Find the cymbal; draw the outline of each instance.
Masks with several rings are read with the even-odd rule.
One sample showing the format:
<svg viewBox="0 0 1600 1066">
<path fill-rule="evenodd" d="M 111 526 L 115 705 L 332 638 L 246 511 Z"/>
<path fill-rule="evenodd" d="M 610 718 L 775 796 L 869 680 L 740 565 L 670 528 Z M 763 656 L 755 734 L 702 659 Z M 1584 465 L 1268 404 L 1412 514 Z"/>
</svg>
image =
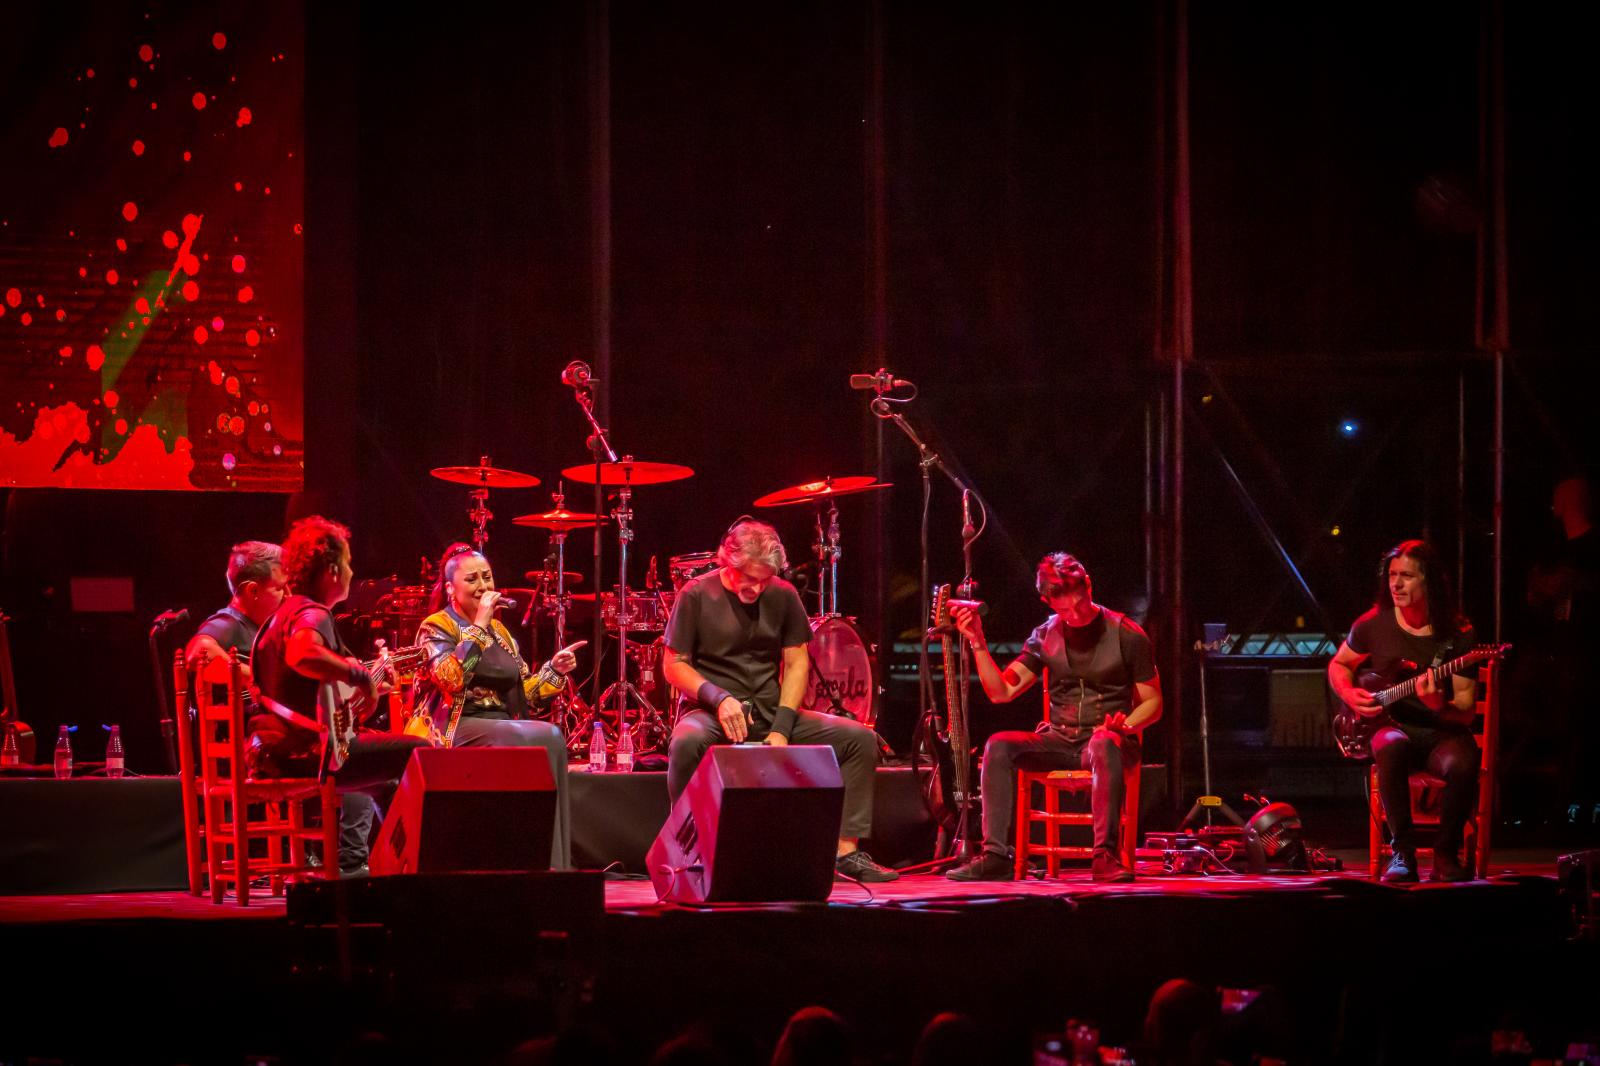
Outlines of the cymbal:
<svg viewBox="0 0 1600 1066">
<path fill-rule="evenodd" d="M 656 484 L 684 479 L 694 476 L 694 469 L 678 464 L 638 461 L 626 458 L 620 462 L 600 464 L 600 483 L 604 485 L 641 485 Z M 596 480 L 594 463 L 566 468 L 562 472 L 564 477 L 587 484 L 594 484 Z"/>
<path fill-rule="evenodd" d="M 525 579 L 536 584 L 548 584 L 553 586 L 557 580 L 558 571 L 534 570 L 525 573 Z M 564 571 L 564 584 L 569 585 L 581 582 L 583 579 L 581 573 L 572 571 Z"/>
<path fill-rule="evenodd" d="M 610 521 L 606 516 L 589 513 L 567 511 L 563 507 L 546 512 L 519 516 L 512 519 L 513 524 L 521 526 L 541 528 L 553 531 L 566 531 L 574 529 L 592 527 L 598 524 L 605 524 Z"/>
<path fill-rule="evenodd" d="M 754 501 L 754 507 L 772 507 L 796 504 L 891 487 L 891 483 L 877 482 L 871 476 L 852 476 L 850 477 L 832 478 L 796 485 L 767 494 Z"/>
<path fill-rule="evenodd" d="M 482 465 L 472 466 L 451 466 L 435 468 L 430 471 L 431 476 L 444 481 L 478 487 L 508 489 L 533 487 L 540 484 L 540 480 L 534 476 L 510 470 Z"/>
</svg>

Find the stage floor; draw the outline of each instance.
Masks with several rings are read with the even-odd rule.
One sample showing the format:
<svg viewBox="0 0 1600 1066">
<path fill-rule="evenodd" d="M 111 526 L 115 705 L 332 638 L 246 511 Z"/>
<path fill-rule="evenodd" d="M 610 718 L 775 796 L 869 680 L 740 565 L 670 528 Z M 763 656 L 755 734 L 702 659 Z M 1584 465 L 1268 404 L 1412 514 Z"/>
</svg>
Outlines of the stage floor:
<svg viewBox="0 0 1600 1066">
<path fill-rule="evenodd" d="M 936 873 L 910 874 L 894 882 L 868 885 L 837 881 L 826 905 L 833 907 L 901 906 L 974 903 L 1011 898 L 1077 899 L 1082 897 L 1161 896 L 1233 897 L 1336 891 L 1342 886 L 1371 886 L 1394 892 L 1441 892 L 1461 887 L 1423 882 L 1408 886 L 1375 886 L 1365 871 L 1365 852 L 1346 850 L 1331 852 L 1345 862 L 1345 871 L 1304 874 L 1163 874 L 1159 860 L 1140 858 L 1138 880 L 1132 884 L 1104 885 L 1093 882 L 1086 867 L 1068 868 L 1055 879 L 1037 878 L 1011 882 L 960 883 Z M 238 907 L 231 896 L 223 906 L 213 905 L 209 896 L 195 897 L 185 892 L 162 891 L 65 895 L 0 896 L 0 924 L 152 919 L 214 922 L 231 920 L 270 921 L 284 918 L 286 899 L 256 892 L 248 907 Z M 648 913 L 678 910 L 705 913 L 796 906 L 788 903 L 687 905 L 659 902 L 650 881 L 640 878 L 609 880 L 605 886 L 605 907 L 611 914 Z M 1475 886 L 1515 884 L 1526 878 L 1554 877 L 1556 854 L 1532 849 L 1497 856 L 1489 880 Z"/>
<path fill-rule="evenodd" d="M 255 897 L 248 909 L 174 891 L 0 897 L 0 951 L 13 968 L 7 1025 L 0 1028 L 0 1056 L 231 1061 L 263 1053 L 285 1062 L 321 1060 L 330 1048 L 376 1030 L 415 1046 L 413 1061 L 494 1061 L 527 1036 L 575 1027 L 605 1034 L 623 1062 L 643 1062 L 659 1041 L 693 1023 L 732 1027 L 740 1038 L 769 1049 L 789 1012 L 809 1004 L 826 1004 L 857 1026 L 868 1061 L 897 1061 L 935 1011 L 964 1010 L 999 1033 L 995 1062 L 1027 1062 L 1033 1034 L 1059 1029 L 1068 1015 L 1095 1018 L 1113 1043 L 1134 1039 L 1150 993 L 1174 975 L 1228 987 L 1279 989 L 1294 1031 L 1315 1044 L 1338 1032 L 1338 1045 L 1303 1061 L 1372 1061 L 1376 1048 L 1421 1050 L 1387 1002 L 1374 968 L 1385 943 L 1423 952 L 1432 971 L 1471 974 L 1471 980 L 1413 983 L 1407 996 L 1418 1018 L 1449 1009 L 1473 1026 L 1518 1003 L 1585 1018 L 1600 995 L 1593 946 L 1570 944 L 1570 913 L 1553 875 L 1554 852 L 1498 853 L 1491 880 L 1458 885 L 1382 886 L 1365 877 L 1364 853 L 1343 852 L 1353 871 L 1305 875 L 1164 875 L 1148 862 L 1133 885 L 1096 885 L 1080 867 L 1051 880 L 963 885 L 929 873 L 871 887 L 839 882 L 827 903 L 696 906 L 662 905 L 647 880 L 612 880 L 603 884 L 605 913 L 529 903 L 512 884 L 467 876 L 427 886 L 389 921 L 350 920 L 349 937 L 291 921 L 283 898 Z M 215 1026 L 203 1035 L 169 1025 L 175 995 Z M 312 1028 L 284 1028 L 275 1014 L 246 1006 L 267 1002 L 311 1011 Z M 351 968 L 341 980 L 329 976 L 333 944 L 345 944 Z M 319 1007 L 331 993 L 350 1009 L 328 1014 Z"/>
</svg>

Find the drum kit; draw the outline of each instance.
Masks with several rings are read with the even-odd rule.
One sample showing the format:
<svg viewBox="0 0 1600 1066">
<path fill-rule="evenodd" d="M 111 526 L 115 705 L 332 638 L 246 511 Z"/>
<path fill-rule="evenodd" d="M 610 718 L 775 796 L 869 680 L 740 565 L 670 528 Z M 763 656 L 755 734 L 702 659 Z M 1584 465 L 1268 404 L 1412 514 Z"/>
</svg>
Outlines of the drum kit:
<svg viewBox="0 0 1600 1066">
<path fill-rule="evenodd" d="M 626 457 L 563 469 L 563 479 L 614 489 L 616 505 L 609 515 L 568 510 L 561 486 L 553 493 L 551 510 L 514 517 L 511 524 L 547 531 L 549 548 L 541 569 L 524 571 L 526 587 L 500 590 L 528 607 L 521 621 L 533 633 L 548 623 L 555 649 L 566 646 L 571 615 L 597 609 L 606 634 L 618 642 L 619 676 L 590 709 L 574 685 L 557 702 L 555 714 L 574 753 L 585 752 L 597 717 L 614 737 L 627 722 L 637 752 L 664 751 L 672 728 L 688 704 L 661 676 L 665 629 L 677 596 L 688 583 L 717 568 L 715 551 L 688 552 L 669 557 L 666 582 L 658 581 L 656 560 L 652 557 L 642 587 L 630 588 L 627 578 L 628 548 L 634 538 L 633 490 L 694 477 L 691 467 Z M 872 726 L 877 712 L 876 647 L 864 637 L 855 620 L 840 613 L 838 566 L 842 548 L 837 498 L 890 487 L 869 477 L 832 477 L 781 489 L 753 501 L 758 509 L 810 504 L 815 508 L 815 553 L 819 576 L 819 612 L 811 617 L 810 674 L 801 708 L 845 716 Z M 538 477 L 494 466 L 487 455 L 477 465 L 439 467 L 430 471 L 434 478 L 469 487 L 467 516 L 475 549 L 486 551 L 493 514 L 488 503 L 492 491 L 538 487 Z M 569 533 L 615 524 L 619 554 L 618 581 L 608 589 L 575 593 L 585 575 L 568 567 L 566 545 Z M 427 613 L 430 584 L 392 587 L 378 599 L 366 621 L 372 632 L 397 648 L 410 643 Z M 537 647 L 529 647 L 529 662 L 538 660 Z"/>
</svg>

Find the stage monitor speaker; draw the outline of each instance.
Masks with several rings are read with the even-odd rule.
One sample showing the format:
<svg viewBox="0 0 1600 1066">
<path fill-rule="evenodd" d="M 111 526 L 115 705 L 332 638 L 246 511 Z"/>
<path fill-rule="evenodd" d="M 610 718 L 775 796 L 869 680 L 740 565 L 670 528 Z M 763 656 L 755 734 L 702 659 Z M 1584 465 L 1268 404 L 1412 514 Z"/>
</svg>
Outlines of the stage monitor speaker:
<svg viewBox="0 0 1600 1066">
<path fill-rule="evenodd" d="M 550 866 L 556 800 L 555 785 L 547 751 L 540 746 L 450 749 L 420 748 L 413 751 L 368 862 L 373 875 L 483 871 L 546 871 Z"/>
<path fill-rule="evenodd" d="M 659 899 L 680 902 L 826 901 L 832 889 L 835 853 L 843 805 L 843 785 L 837 758 L 829 746 L 724 746 L 712 747 L 703 758 L 647 854 L 647 867 Z"/>
</svg>

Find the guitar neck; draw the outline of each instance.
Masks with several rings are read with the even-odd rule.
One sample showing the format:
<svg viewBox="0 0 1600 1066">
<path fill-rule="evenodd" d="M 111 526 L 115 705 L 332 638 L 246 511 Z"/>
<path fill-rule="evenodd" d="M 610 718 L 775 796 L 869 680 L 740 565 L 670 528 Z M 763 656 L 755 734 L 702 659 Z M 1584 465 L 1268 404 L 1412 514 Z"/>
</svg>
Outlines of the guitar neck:
<svg viewBox="0 0 1600 1066">
<path fill-rule="evenodd" d="M 1373 697 L 1384 706 L 1415 694 L 1417 686 L 1423 676 L 1431 676 L 1436 683 L 1451 677 L 1487 657 L 1477 652 L 1472 652 L 1435 667 L 1431 667 L 1416 676 L 1384 690 Z"/>
</svg>

